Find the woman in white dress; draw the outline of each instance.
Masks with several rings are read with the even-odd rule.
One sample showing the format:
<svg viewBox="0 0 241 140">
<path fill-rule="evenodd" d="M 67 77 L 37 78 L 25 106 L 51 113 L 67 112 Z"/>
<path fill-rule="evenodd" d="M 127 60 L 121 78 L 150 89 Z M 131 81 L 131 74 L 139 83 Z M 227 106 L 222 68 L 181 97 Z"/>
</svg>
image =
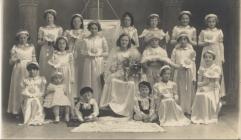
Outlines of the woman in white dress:
<svg viewBox="0 0 241 140">
<path fill-rule="evenodd" d="M 91 33 L 88 37 L 84 39 L 82 52 L 83 58 L 83 76 L 81 80 L 81 84 L 80 88 L 82 88 L 88 86 L 92 88 L 94 92 L 93 96 L 96 100 L 98 104 L 99 104 L 102 91 L 102 87 L 101 76 L 103 74 L 104 70 L 104 63 L 105 59 L 108 55 L 109 51 L 108 50 L 108 45 L 106 40 L 104 36 L 100 35 L 99 33 L 102 29 L 100 23 L 97 21 L 93 21 L 88 24 L 88 29 Z"/>
<path fill-rule="evenodd" d="M 78 14 L 74 14 L 71 19 L 70 26 L 71 28 L 65 31 L 64 34 L 68 39 L 69 48 L 69 52 L 71 52 L 72 53 L 74 57 L 73 62 L 74 71 L 73 75 L 74 79 L 73 87 L 74 87 L 72 91 L 74 97 L 78 97 L 78 93 L 80 90 L 80 86 L 79 88 L 80 83 L 80 79 L 82 79 L 83 71 L 82 73 L 83 65 L 83 56 L 81 56 L 80 52 L 82 48 L 83 44 L 83 38 L 87 37 L 87 34 L 85 30 L 84 32 L 84 23 L 82 15 Z"/>
<path fill-rule="evenodd" d="M 218 119 L 218 114 L 221 107 L 220 96 L 220 85 L 221 69 L 218 65 L 214 63 L 216 56 L 215 52 L 210 50 L 208 50 L 203 54 L 203 58 L 205 62 L 205 65 L 201 66 L 200 67 L 198 73 L 198 87 L 197 91 L 192 108 L 192 114 L 191 119 L 193 123 L 209 124 L 210 123 L 217 123 Z"/>
<path fill-rule="evenodd" d="M 216 28 L 217 22 L 218 24 L 218 19 L 217 15 L 213 14 L 209 14 L 205 16 L 205 21 L 207 25 L 207 28 L 201 31 L 200 35 L 199 36 L 199 41 L 198 45 L 203 47 L 203 49 L 202 56 L 204 55 L 203 54 L 205 51 L 210 50 L 214 51 L 216 55 L 216 58 L 214 62 L 216 64 L 220 67 L 222 71 L 221 79 L 221 92 L 220 96 L 222 97 L 225 96 L 225 87 L 223 71 L 223 65 L 225 61 L 224 56 L 224 52 L 223 37 L 224 37 L 223 33 L 221 29 Z M 204 64 L 203 56 L 201 59 L 201 63 L 200 66 L 203 66 Z"/>
<path fill-rule="evenodd" d="M 9 94 L 8 107 L 7 112 L 10 113 L 17 115 L 19 115 L 21 112 L 21 106 L 20 106 L 23 100 L 21 93 L 21 84 L 22 80 L 28 76 L 28 73 L 26 67 L 29 62 L 36 61 L 35 48 L 33 45 L 28 43 L 29 38 L 29 34 L 28 31 L 24 30 L 20 30 L 16 35 L 16 36 L 18 43 L 19 44 L 14 45 L 11 50 L 11 57 L 9 61 L 11 65 L 13 65 L 12 75 L 11 77 L 10 90 Z"/>
<path fill-rule="evenodd" d="M 123 33 L 125 34 L 121 34 L 117 41 L 117 47 L 113 48 L 107 61 L 107 66 L 105 72 L 105 83 L 103 91 L 100 102 L 100 108 L 107 107 L 109 106 L 111 110 L 117 114 L 131 117 L 133 109 L 134 96 L 135 90 L 135 82 L 128 79 L 126 75 L 128 75 L 126 70 L 124 66 L 126 61 L 132 61 L 137 61 L 140 59 L 140 55 L 137 49 L 133 47 L 131 47 L 131 39 L 128 34 Z"/>
<path fill-rule="evenodd" d="M 49 81 L 50 75 L 49 76 L 50 66 L 48 65 L 48 61 L 51 56 L 53 52 L 53 47 L 55 42 L 58 37 L 62 35 L 63 30 L 62 27 L 55 25 L 56 15 L 57 14 L 55 10 L 51 9 L 48 9 L 44 11 L 44 16 L 47 25 L 45 26 L 40 27 L 38 33 L 38 44 L 40 47 L 39 66 L 40 64 L 40 75 L 46 77 L 47 81 Z"/>
<path fill-rule="evenodd" d="M 119 34 L 120 35 L 124 33 L 128 34 L 133 41 L 134 41 L 133 45 L 137 47 L 139 47 L 139 41 L 137 29 L 134 26 L 134 18 L 132 14 L 128 12 L 127 12 L 123 14 L 121 20 L 121 25 L 120 29 Z"/>
<path fill-rule="evenodd" d="M 171 71 L 171 67 L 167 65 L 166 65 L 162 67 L 160 71 L 160 77 L 161 75 L 160 81 L 156 83 L 153 87 L 156 104 L 158 114 L 161 127 L 162 126 L 185 126 L 190 124 L 190 120 L 185 117 L 181 107 L 176 103 L 178 99 L 177 88 L 177 87 L 176 83 L 169 80 L 170 79 Z"/>
<path fill-rule="evenodd" d="M 47 83 L 45 78 L 39 76 L 39 68 L 37 63 L 30 62 L 27 66 L 26 70 L 27 69 L 29 73 L 29 76 L 22 81 L 22 92 L 21 92 L 24 98 L 22 106 L 22 110 L 24 118 L 24 123 L 22 124 L 31 125 L 40 125 L 44 124 L 44 120 L 45 116 L 43 109 L 42 103 L 42 99 L 44 94 L 46 83 Z"/>
<path fill-rule="evenodd" d="M 190 20 L 192 15 L 190 11 L 181 11 L 178 18 L 180 22 L 180 25 L 178 25 L 174 26 L 173 31 L 172 29 L 172 34 L 170 43 L 175 46 L 178 42 L 177 43 L 177 39 L 180 33 L 185 32 L 188 34 L 188 37 L 190 41 L 190 43 L 193 47 L 197 46 L 197 35 L 196 28 L 191 26 L 190 25 Z"/>
</svg>

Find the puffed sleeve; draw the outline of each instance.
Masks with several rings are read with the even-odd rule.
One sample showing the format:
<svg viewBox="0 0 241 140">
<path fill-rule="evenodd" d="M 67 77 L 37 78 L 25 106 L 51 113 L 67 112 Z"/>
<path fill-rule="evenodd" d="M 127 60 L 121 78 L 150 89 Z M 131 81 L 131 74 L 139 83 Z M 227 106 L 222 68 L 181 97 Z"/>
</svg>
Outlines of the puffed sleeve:
<svg viewBox="0 0 241 140">
<path fill-rule="evenodd" d="M 139 46 L 139 42 L 138 33 L 136 28 L 134 28 L 133 39 L 134 40 L 136 44 L 135 44 L 138 48 Z"/>
<path fill-rule="evenodd" d="M 145 28 L 139 37 L 140 38 L 142 38 L 146 36 L 146 35 L 150 32 L 146 29 Z"/>
<path fill-rule="evenodd" d="M 39 27 L 38 34 L 38 42 L 41 41 L 43 41 L 44 37 L 44 34 L 43 27 Z"/>
<path fill-rule="evenodd" d="M 222 30 L 220 30 L 219 36 L 218 40 L 219 38 L 220 50 L 221 55 L 221 59 L 224 63 L 225 59 L 224 54 L 224 49 L 223 38 L 224 36 Z"/>
<path fill-rule="evenodd" d="M 109 51 L 108 46 L 108 44 L 105 38 L 103 36 L 102 41 L 102 47 L 103 51 L 102 55 L 104 56 L 108 56 Z"/>
<path fill-rule="evenodd" d="M 174 26 L 173 31 L 172 29 L 172 34 L 171 38 L 172 40 L 176 40 L 177 38 L 177 26 Z"/>
<path fill-rule="evenodd" d="M 171 55 L 171 59 L 175 64 L 176 62 L 176 47 L 175 47 L 172 52 Z"/>
<path fill-rule="evenodd" d="M 62 36 L 63 34 L 63 28 L 62 27 L 58 27 L 59 29 L 58 33 L 58 37 Z"/>
<path fill-rule="evenodd" d="M 192 27 L 192 31 L 193 29 L 192 34 L 192 38 L 191 36 L 192 41 L 196 42 L 197 44 L 197 35 L 196 28 Z"/>
<path fill-rule="evenodd" d="M 16 50 L 16 46 L 14 45 L 11 50 L 10 53 L 10 58 L 9 62 L 10 64 L 14 64 L 14 63 L 18 58 Z"/>
<path fill-rule="evenodd" d="M 198 44 L 199 46 L 203 46 L 204 42 L 204 30 L 202 30 L 199 35 L 198 40 Z"/>
<path fill-rule="evenodd" d="M 33 62 L 37 62 L 36 55 L 35 47 L 31 44 L 32 50 L 32 60 Z"/>
</svg>

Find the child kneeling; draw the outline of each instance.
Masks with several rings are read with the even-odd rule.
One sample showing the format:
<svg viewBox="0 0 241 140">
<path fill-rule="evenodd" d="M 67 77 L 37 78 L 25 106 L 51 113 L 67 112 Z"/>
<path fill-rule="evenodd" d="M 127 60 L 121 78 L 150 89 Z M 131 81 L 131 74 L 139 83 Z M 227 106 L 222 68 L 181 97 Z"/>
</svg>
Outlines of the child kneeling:
<svg viewBox="0 0 241 140">
<path fill-rule="evenodd" d="M 150 83 L 145 81 L 143 81 L 139 83 L 139 90 L 140 94 L 135 98 L 134 115 L 134 120 L 138 121 L 151 122 L 155 121 L 157 119 L 157 115 L 155 113 L 155 107 L 154 100 L 151 95 L 152 93 L 152 89 Z"/>
</svg>

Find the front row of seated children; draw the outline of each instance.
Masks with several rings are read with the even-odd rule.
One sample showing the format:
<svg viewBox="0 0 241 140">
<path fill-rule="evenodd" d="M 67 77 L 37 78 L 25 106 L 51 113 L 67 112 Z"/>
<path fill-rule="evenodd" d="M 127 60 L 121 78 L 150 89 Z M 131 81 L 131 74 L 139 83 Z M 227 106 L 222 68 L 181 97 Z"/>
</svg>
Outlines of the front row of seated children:
<svg viewBox="0 0 241 140">
<path fill-rule="evenodd" d="M 171 67 L 167 65 L 164 66 L 160 69 L 158 82 L 154 83 L 153 90 L 150 83 L 145 81 L 140 82 L 138 87 L 139 89 L 139 94 L 135 96 L 135 105 L 133 109 L 133 119 L 137 121 L 150 122 L 156 122 L 158 119 L 161 126 L 184 126 L 191 123 L 189 122 L 205 124 L 217 122 L 218 118 L 218 113 L 220 109 L 219 94 L 220 87 L 219 80 L 220 82 L 221 69 L 214 63 L 215 57 L 215 52 L 209 50 L 204 53 L 203 57 L 205 61 L 205 65 L 201 67 L 198 72 L 198 89 L 192 106 L 191 121 L 185 116 L 183 110 L 178 104 L 178 96 L 176 83 L 169 80 L 171 75 Z M 64 80 L 62 74 L 57 72 L 52 77 L 52 82 L 47 86 L 46 95 L 44 95 L 44 92 L 46 84 L 46 80 L 38 75 L 38 64 L 34 63 L 27 64 L 27 69 L 29 73 L 29 77 L 25 79 L 22 84 L 23 88 L 24 102 L 22 107 L 24 118 L 24 124 L 31 125 L 40 125 L 44 124 L 44 116 L 43 106 L 47 108 L 53 108 L 55 118 L 54 122 L 60 122 L 59 111 L 61 106 L 65 107 L 65 118 L 66 122 L 70 122 L 69 116 L 70 102 L 66 95 L 65 90 L 61 84 Z M 78 124 L 98 120 L 99 110 L 97 102 L 93 97 L 93 89 L 89 87 L 84 87 L 80 92 L 80 97 L 74 108 Z M 44 101 L 43 105 L 40 101 Z"/>
</svg>

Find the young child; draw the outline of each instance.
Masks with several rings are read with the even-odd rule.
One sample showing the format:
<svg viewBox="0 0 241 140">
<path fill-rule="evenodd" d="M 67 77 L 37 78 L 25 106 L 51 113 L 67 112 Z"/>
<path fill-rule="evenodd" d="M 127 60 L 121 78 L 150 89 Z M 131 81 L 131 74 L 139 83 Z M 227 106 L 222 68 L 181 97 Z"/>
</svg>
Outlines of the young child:
<svg viewBox="0 0 241 140">
<path fill-rule="evenodd" d="M 11 57 L 9 61 L 11 65 L 13 65 L 10 88 L 7 112 L 16 115 L 18 118 L 21 112 L 21 104 L 23 100 L 21 93 L 21 84 L 22 80 L 28 76 L 28 72 L 26 68 L 26 67 L 29 62 L 36 61 L 35 48 L 33 45 L 33 44 L 28 43 L 28 42 L 30 38 L 28 31 L 24 30 L 20 30 L 16 35 L 17 44 L 13 46 L 10 53 Z"/>
<path fill-rule="evenodd" d="M 46 84 L 46 80 L 44 77 L 40 77 L 39 74 L 39 68 L 37 63 L 32 62 L 27 65 L 27 69 L 29 73 L 29 74 L 28 78 L 24 79 L 22 83 L 22 95 L 24 96 L 24 100 L 22 106 L 22 110 L 24 118 L 24 124 L 29 125 L 42 125 L 44 122 L 44 118 L 45 116 L 43 111 L 43 107 L 41 101 L 42 101 L 42 97 L 44 94 Z"/>
<path fill-rule="evenodd" d="M 158 34 L 154 33 L 151 34 L 148 34 L 146 37 L 147 46 L 143 53 L 141 61 L 142 65 L 143 63 L 144 72 L 146 73 L 148 82 L 149 82 L 153 85 L 156 81 L 159 76 L 158 75 L 160 74 L 158 74 L 161 67 L 162 66 L 166 63 L 170 64 L 176 67 L 179 67 L 171 61 L 168 57 L 166 50 L 161 47 L 160 47 L 159 43 L 161 40 L 160 36 Z"/>
<path fill-rule="evenodd" d="M 187 115 L 190 115 L 191 111 L 191 107 L 194 96 L 195 90 L 194 92 L 196 77 L 196 69 L 195 60 L 196 54 L 191 45 L 188 40 L 190 40 L 188 36 L 189 35 L 184 32 L 180 33 L 177 39 L 178 43 L 173 50 L 171 57 L 172 61 L 177 64 L 182 66 L 181 67 L 181 68 L 174 70 L 174 74 L 173 79 L 177 84 L 177 90 L 180 98 L 179 99 L 179 103 L 183 110 Z"/>
<path fill-rule="evenodd" d="M 66 37 L 61 36 L 61 37 L 58 38 L 55 45 L 55 50 L 53 54 L 48 62 L 52 68 L 50 72 L 51 73 L 59 72 L 63 74 L 64 83 L 63 84 L 65 88 L 65 91 L 67 96 L 70 101 L 71 105 L 71 117 L 75 116 L 74 115 L 74 96 L 72 91 L 73 87 L 74 78 L 73 77 L 73 54 L 69 52 L 68 51 L 69 47 L 68 46 L 68 41 Z"/>
<path fill-rule="evenodd" d="M 188 125 L 190 124 L 190 120 L 185 117 L 183 112 L 181 108 L 176 102 L 178 99 L 176 83 L 173 82 L 168 79 L 170 79 L 171 71 L 171 67 L 167 65 L 166 65 L 162 67 L 160 71 L 160 77 L 161 75 L 160 81 L 153 86 L 154 93 L 156 105 L 157 111 L 158 109 L 158 114 L 161 127 L 162 126 L 183 126 Z"/>
<path fill-rule="evenodd" d="M 152 14 L 150 15 L 149 15 L 147 23 L 148 24 L 148 28 L 143 30 L 143 31 L 139 37 L 139 38 L 143 38 L 142 41 L 144 38 L 144 44 L 143 42 L 144 46 L 143 44 L 144 48 L 146 45 L 145 40 L 147 39 L 145 39 L 148 34 L 157 34 L 157 35 L 160 39 L 161 42 L 158 42 L 164 44 L 159 47 L 164 47 L 162 48 L 166 49 L 165 44 L 169 41 L 170 37 L 168 33 L 169 32 L 165 33 L 164 32 L 164 31 L 158 27 L 160 23 L 160 18 L 158 14 Z"/>
<path fill-rule="evenodd" d="M 215 52 L 216 56 L 214 63 L 218 65 L 221 69 L 222 70 L 221 81 L 221 97 L 225 96 L 225 88 L 223 70 L 223 65 L 225 61 L 224 57 L 224 53 L 223 36 L 224 36 L 222 30 L 217 28 L 216 26 L 218 22 L 218 18 L 217 15 L 213 14 L 209 14 L 205 16 L 205 20 L 207 27 L 206 29 L 202 30 L 199 36 L 199 44 L 197 45 L 205 47 L 203 49 L 202 55 L 203 57 L 203 53 L 208 50 L 211 50 Z M 203 66 L 205 62 L 204 61 L 202 56 L 200 66 Z"/>
<path fill-rule="evenodd" d="M 43 26 L 39 28 L 38 35 L 38 45 L 40 48 L 39 64 L 40 66 L 40 75 L 46 77 L 46 78 L 48 82 L 50 77 L 49 72 L 51 68 L 48 64 L 48 61 L 53 52 L 53 47 L 57 38 L 62 35 L 63 31 L 62 27 L 55 25 L 55 24 L 57 13 L 54 9 L 48 9 L 44 11 L 44 18 L 46 21 L 46 26 Z"/>
<path fill-rule="evenodd" d="M 77 116 L 78 120 L 81 124 L 83 122 L 96 121 L 99 114 L 99 110 L 98 105 L 96 101 L 93 97 L 93 89 L 89 87 L 85 87 L 81 89 L 80 94 L 80 98 L 75 107 L 75 112 Z"/>
<path fill-rule="evenodd" d="M 200 67 L 198 73 L 198 87 L 197 91 L 192 108 L 192 114 L 191 119 L 193 123 L 203 123 L 201 124 L 217 123 L 218 119 L 218 114 L 221 107 L 220 96 L 221 98 L 220 89 L 220 80 L 219 82 L 222 72 L 221 74 L 221 69 L 219 65 L 215 64 L 216 55 L 214 51 L 208 50 L 207 51 L 203 53 L 203 58 L 205 62 L 205 65 L 201 66 Z"/>
<path fill-rule="evenodd" d="M 134 113 L 134 120 L 138 121 L 151 122 L 155 121 L 157 118 L 157 116 L 155 112 L 155 106 L 154 99 L 152 93 L 152 89 L 150 83 L 145 81 L 143 81 L 139 83 L 139 96 L 138 94 L 135 98 Z"/>
<path fill-rule="evenodd" d="M 182 32 L 186 32 L 188 35 L 190 40 L 190 44 L 194 47 L 195 46 L 197 46 L 197 37 L 196 28 L 195 28 L 191 26 L 190 25 L 190 20 L 192 15 L 190 11 L 181 11 L 179 15 L 178 19 L 180 23 L 180 25 L 174 26 L 174 27 L 172 31 L 172 35 L 170 43 L 175 46 L 178 43 L 177 40 L 178 35 Z"/>
<path fill-rule="evenodd" d="M 71 104 L 69 98 L 67 97 L 67 93 L 65 88 L 64 81 L 63 83 L 64 79 L 63 74 L 59 72 L 55 72 L 51 77 L 51 84 L 50 82 L 47 88 L 46 93 L 46 94 L 44 102 L 44 107 L 49 108 L 53 108 L 53 110 L 55 118 L 54 122 L 57 123 L 60 121 L 60 117 L 59 110 L 60 112 L 60 107 L 64 107 L 65 109 L 65 120 L 67 123 L 70 119 L 69 120 L 70 108 Z"/>
<path fill-rule="evenodd" d="M 134 26 L 134 18 L 132 14 L 128 12 L 127 12 L 123 14 L 121 20 L 121 25 L 120 29 L 119 34 L 120 35 L 124 33 L 129 35 L 129 36 L 134 42 L 134 44 L 131 44 L 137 47 L 139 47 L 139 41 L 137 29 Z"/>
<path fill-rule="evenodd" d="M 103 74 L 105 65 L 104 66 L 104 62 L 109 53 L 108 49 L 108 45 L 106 40 L 104 36 L 98 33 L 102 30 L 100 23 L 97 21 L 91 21 L 88 25 L 88 29 L 91 33 L 88 37 L 84 39 L 83 47 L 82 51 L 83 59 L 83 76 L 81 80 L 81 88 L 88 86 L 93 88 L 94 97 L 99 105 L 101 95 L 102 93 L 102 88 L 101 75 Z"/>
</svg>

